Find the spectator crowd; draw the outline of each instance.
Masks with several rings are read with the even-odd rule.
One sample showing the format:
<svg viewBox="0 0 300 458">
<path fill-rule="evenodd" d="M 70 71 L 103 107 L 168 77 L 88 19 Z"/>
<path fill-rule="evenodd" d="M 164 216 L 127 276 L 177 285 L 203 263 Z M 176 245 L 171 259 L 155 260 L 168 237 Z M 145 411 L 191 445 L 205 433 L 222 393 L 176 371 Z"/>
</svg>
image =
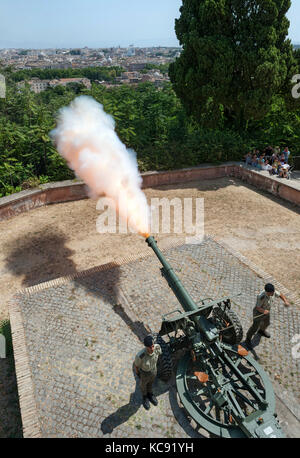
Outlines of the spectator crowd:
<svg viewBox="0 0 300 458">
<path fill-rule="evenodd" d="M 288 173 L 291 167 L 289 161 L 290 152 L 288 147 L 285 147 L 281 152 L 278 146 L 274 147 L 268 146 L 261 153 L 258 149 L 254 149 L 248 152 L 245 157 L 245 164 L 254 167 L 258 170 L 267 170 L 270 175 L 276 175 L 282 178 L 290 178 Z"/>
</svg>

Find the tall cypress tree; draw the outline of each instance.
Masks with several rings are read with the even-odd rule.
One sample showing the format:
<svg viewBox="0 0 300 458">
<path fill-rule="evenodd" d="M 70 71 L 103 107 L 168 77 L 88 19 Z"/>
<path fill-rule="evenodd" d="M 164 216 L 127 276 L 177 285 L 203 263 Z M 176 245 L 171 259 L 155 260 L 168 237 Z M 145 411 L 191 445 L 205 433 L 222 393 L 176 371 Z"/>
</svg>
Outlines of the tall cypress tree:
<svg viewBox="0 0 300 458">
<path fill-rule="evenodd" d="M 244 129 L 248 120 L 255 120 L 263 118 L 269 110 L 274 95 L 290 92 L 292 75 L 298 71 L 291 41 L 287 39 L 289 24 L 286 14 L 291 4 L 291 0 L 183 0 L 180 18 L 175 20 L 175 31 L 183 50 L 179 58 L 170 65 L 169 75 L 175 91 L 183 103 L 188 113 L 200 122 L 205 116 L 216 122 L 220 119 L 222 113 L 228 124 L 240 130 Z"/>
</svg>

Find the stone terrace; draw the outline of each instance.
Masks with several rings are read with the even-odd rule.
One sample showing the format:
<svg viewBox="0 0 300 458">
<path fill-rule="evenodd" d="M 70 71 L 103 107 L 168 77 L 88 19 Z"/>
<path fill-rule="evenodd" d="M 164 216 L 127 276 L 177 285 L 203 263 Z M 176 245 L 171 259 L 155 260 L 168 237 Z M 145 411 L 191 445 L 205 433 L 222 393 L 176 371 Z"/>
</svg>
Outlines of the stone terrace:
<svg viewBox="0 0 300 458">
<path fill-rule="evenodd" d="M 199 437 L 199 433 L 191 427 L 177 401 L 174 377 L 168 385 L 157 379 L 155 383 L 155 392 L 160 404 L 146 412 L 141 405 L 141 397 L 132 366 L 134 356 L 142 346 L 142 338 L 150 331 L 159 332 L 162 314 L 181 308 L 160 272 L 160 263 L 149 247 L 149 255 L 118 265 L 111 264 L 83 272 L 75 276 L 56 280 L 29 288 L 17 294 L 10 304 L 10 312 L 18 386 L 23 424 L 24 437 Z M 195 301 L 207 297 L 216 298 L 243 293 L 234 300 L 233 308 L 239 314 L 245 333 L 250 324 L 256 296 L 270 278 L 248 264 L 211 238 L 206 238 L 201 244 L 187 245 L 168 248 L 164 252 L 179 277 Z M 299 303 L 287 310 L 278 299 L 272 312 L 271 339 L 262 339 L 259 346 L 254 349 L 255 354 L 259 355 L 261 364 L 269 374 L 280 399 L 284 396 L 295 416 L 299 414 L 299 370 L 300 360 L 292 357 L 292 337 L 299 333 Z"/>
</svg>

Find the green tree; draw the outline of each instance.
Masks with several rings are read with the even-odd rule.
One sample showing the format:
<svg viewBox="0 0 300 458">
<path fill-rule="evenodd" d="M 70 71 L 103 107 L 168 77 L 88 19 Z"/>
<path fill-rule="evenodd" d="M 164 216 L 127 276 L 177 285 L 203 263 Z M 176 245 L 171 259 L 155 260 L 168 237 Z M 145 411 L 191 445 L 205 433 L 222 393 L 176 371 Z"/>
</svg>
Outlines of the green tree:
<svg viewBox="0 0 300 458">
<path fill-rule="evenodd" d="M 294 51 L 294 55 L 297 61 L 298 67 L 299 70 L 300 68 L 300 46 L 298 49 L 297 47 Z"/>
<path fill-rule="evenodd" d="M 291 4 L 291 0 L 183 0 L 180 18 L 175 21 L 175 30 L 183 50 L 179 58 L 170 65 L 169 75 L 176 93 L 182 101 L 188 113 L 193 115 L 198 122 L 208 122 L 216 126 L 223 119 L 225 124 L 239 130 L 244 130 L 249 120 L 262 119 L 271 108 L 273 96 L 282 92 L 290 94 L 291 78 L 297 67 L 291 43 L 287 38 L 289 23 L 286 14 Z"/>
</svg>

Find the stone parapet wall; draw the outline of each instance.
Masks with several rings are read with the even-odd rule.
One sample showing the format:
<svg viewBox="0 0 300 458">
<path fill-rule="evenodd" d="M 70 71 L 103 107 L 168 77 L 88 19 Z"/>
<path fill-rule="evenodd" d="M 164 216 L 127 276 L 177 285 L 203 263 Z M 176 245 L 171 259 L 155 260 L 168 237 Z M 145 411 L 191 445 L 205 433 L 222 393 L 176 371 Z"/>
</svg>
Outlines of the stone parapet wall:
<svg viewBox="0 0 300 458">
<path fill-rule="evenodd" d="M 232 176 L 242 180 L 258 188 L 290 202 L 300 206 L 300 190 L 282 181 L 263 175 L 258 172 L 244 167 L 239 163 L 229 163 L 217 166 L 209 165 L 185 169 L 157 172 L 147 172 L 142 174 L 143 181 L 142 186 L 144 189 L 164 185 L 177 184 L 200 180 L 215 179 L 228 176 Z M 81 181 L 67 180 L 69 181 L 58 182 L 45 184 L 36 189 L 22 191 L 0 199 L 0 221 L 10 218 L 26 211 L 46 205 L 83 199 L 88 197 L 88 187 Z"/>
<path fill-rule="evenodd" d="M 142 174 L 143 182 L 143 188 L 154 187 L 162 185 L 175 184 L 183 183 L 192 181 L 221 178 L 227 176 L 233 176 L 235 172 L 236 164 L 231 163 L 218 166 L 205 166 L 176 170 L 157 172 L 147 172 Z"/>
<path fill-rule="evenodd" d="M 46 184 L 34 189 L 23 191 L 1 198 L 0 199 L 0 221 L 1 221 L 32 209 L 46 205 L 70 201 L 83 199 L 88 197 L 87 186 L 82 182 L 77 182 L 70 180 L 61 182 Z"/>
<path fill-rule="evenodd" d="M 242 166 L 235 166 L 234 176 L 252 185 L 261 190 L 263 190 L 292 203 L 300 206 L 300 186 L 298 189 L 292 185 L 293 184 L 285 179 L 272 178 L 252 169 L 248 169 Z"/>
</svg>

